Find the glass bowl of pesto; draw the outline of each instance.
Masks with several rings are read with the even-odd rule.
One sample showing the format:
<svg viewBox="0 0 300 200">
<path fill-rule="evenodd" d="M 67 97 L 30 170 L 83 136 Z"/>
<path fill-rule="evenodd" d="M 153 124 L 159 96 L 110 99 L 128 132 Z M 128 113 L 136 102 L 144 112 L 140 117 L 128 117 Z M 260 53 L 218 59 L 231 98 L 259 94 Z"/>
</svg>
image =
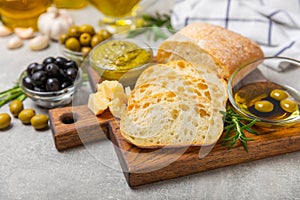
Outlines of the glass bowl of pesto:
<svg viewBox="0 0 300 200">
<path fill-rule="evenodd" d="M 245 117 L 258 120 L 257 125 L 269 128 L 274 128 L 286 126 L 290 126 L 295 124 L 300 123 L 300 86 L 299 82 L 300 70 L 300 61 L 291 58 L 281 57 L 267 57 L 262 59 L 256 60 L 246 65 L 241 67 L 234 72 L 228 82 L 228 92 L 229 100 L 234 109 L 240 114 Z"/>
<path fill-rule="evenodd" d="M 125 86 L 131 86 L 133 87 L 139 75 L 149 66 L 153 63 L 153 52 L 151 47 L 147 44 L 142 41 L 137 39 L 127 38 L 111 38 L 99 44 L 93 48 L 89 55 L 89 63 L 92 68 L 99 76 L 103 80 L 117 80 Z"/>
</svg>

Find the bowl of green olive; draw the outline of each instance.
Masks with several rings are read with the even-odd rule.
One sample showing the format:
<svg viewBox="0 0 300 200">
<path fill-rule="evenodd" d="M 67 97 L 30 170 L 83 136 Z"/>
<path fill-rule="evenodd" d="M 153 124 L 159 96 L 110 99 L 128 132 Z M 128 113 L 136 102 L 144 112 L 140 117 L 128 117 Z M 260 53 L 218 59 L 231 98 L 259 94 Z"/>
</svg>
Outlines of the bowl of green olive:
<svg viewBox="0 0 300 200">
<path fill-rule="evenodd" d="M 285 126 L 289 126 L 300 123 L 300 84 L 299 80 L 300 72 L 300 61 L 291 58 L 281 57 L 267 57 L 262 59 L 256 60 L 248 64 L 237 69 L 231 76 L 228 82 L 228 94 L 229 100 L 233 108 L 240 114 L 245 117 L 259 120 L 256 124 L 264 127 L 273 128 Z"/>
<path fill-rule="evenodd" d="M 48 108 L 62 107 L 71 103 L 73 96 L 80 86 L 82 82 L 82 72 L 74 60 L 69 60 L 63 57 L 53 57 L 49 56 L 41 62 L 33 62 L 29 64 L 26 68 L 21 74 L 19 78 L 19 84 L 24 94 L 32 100 L 34 101 L 34 103 L 41 107 Z"/>
<path fill-rule="evenodd" d="M 94 47 L 103 41 L 111 37 L 112 35 L 110 32 L 105 29 L 100 29 L 100 30 L 96 32 L 95 28 L 92 26 L 88 24 L 85 24 L 81 25 L 74 25 L 69 28 L 67 33 L 60 36 L 60 40 L 59 41 L 61 45 L 62 51 L 62 52 L 66 57 L 75 61 L 76 61 L 79 66 L 84 60 L 92 49 Z"/>
</svg>

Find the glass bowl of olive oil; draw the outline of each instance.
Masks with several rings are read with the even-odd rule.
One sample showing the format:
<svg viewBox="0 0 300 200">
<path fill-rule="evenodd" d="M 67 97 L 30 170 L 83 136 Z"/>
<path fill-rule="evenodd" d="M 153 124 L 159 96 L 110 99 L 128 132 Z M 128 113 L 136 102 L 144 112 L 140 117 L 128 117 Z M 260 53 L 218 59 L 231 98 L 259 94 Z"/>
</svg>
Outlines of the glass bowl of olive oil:
<svg viewBox="0 0 300 200">
<path fill-rule="evenodd" d="M 289 126 L 300 123 L 300 83 L 299 79 L 300 75 L 300 61 L 291 58 L 281 57 L 267 57 L 262 59 L 256 60 L 246 65 L 239 68 L 233 73 L 228 82 L 228 94 L 230 103 L 237 112 L 243 116 L 252 119 L 258 119 L 257 125 L 260 125 L 264 127 L 273 128 L 285 126 Z"/>
<path fill-rule="evenodd" d="M 125 86 L 134 86 L 135 83 L 139 75 L 149 66 L 153 63 L 153 53 L 152 49 L 149 45 L 138 39 L 128 38 L 111 38 L 99 44 L 93 48 L 89 55 L 89 63 L 93 70 L 100 76 L 102 80 L 117 80 Z"/>
</svg>

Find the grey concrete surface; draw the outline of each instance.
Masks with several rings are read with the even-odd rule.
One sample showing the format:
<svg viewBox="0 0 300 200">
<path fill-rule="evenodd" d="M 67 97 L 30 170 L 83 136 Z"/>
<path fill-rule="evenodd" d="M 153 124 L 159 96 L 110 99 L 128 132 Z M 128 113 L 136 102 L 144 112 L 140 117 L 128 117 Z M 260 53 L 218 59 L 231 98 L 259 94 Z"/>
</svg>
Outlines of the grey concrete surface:
<svg viewBox="0 0 300 200">
<path fill-rule="evenodd" d="M 85 199 L 89 200 L 108 199 L 145 199 L 149 200 L 160 199 L 290 199 L 300 199 L 300 152 L 292 153 L 257 161 L 219 169 L 184 177 L 146 185 L 133 190 L 129 188 L 121 171 L 117 157 L 111 143 L 106 140 L 82 147 L 76 148 L 59 153 L 55 148 L 51 130 L 41 131 L 36 131 L 30 126 L 23 125 L 17 119 L 13 119 L 13 125 L 8 131 L 0 131 L 0 200 L 50 200 L 54 199 L 77 200 Z M 31 52 L 26 44 L 20 49 L 9 51 L 5 48 L 8 38 L 0 38 L 0 91 L 12 86 L 23 69 L 32 61 L 38 61 L 50 55 L 55 56 L 61 54 L 58 45 L 54 43 L 46 50 L 38 52 Z M 90 6 L 82 10 L 71 12 L 77 24 L 88 23 L 97 25 L 97 21 L 101 16 L 95 9 Z M 152 11 L 172 8 L 172 1 L 160 1 Z M 34 107 L 37 112 L 48 112 L 37 107 L 28 98 L 25 102 L 25 107 Z M 8 112 L 8 106 L 0 107 L 0 112 Z"/>
</svg>

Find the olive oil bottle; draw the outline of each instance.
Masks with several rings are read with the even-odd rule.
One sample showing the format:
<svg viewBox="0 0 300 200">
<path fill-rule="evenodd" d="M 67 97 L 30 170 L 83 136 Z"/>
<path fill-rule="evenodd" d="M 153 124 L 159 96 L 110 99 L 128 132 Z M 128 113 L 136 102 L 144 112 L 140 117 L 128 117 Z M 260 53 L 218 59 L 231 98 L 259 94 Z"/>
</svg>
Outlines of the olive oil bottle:
<svg viewBox="0 0 300 200">
<path fill-rule="evenodd" d="M 41 14 L 46 11 L 48 7 L 52 4 L 52 0 L 0 0 L 0 9 L 1 19 L 4 25 L 5 25 L 13 29 L 13 28 L 20 27 L 31 27 L 35 29 L 37 29 L 37 20 L 40 14 Z"/>
<path fill-rule="evenodd" d="M 88 0 L 54 0 L 54 3 L 57 8 L 74 9 L 80 9 L 86 7 L 88 4 Z"/>
</svg>

